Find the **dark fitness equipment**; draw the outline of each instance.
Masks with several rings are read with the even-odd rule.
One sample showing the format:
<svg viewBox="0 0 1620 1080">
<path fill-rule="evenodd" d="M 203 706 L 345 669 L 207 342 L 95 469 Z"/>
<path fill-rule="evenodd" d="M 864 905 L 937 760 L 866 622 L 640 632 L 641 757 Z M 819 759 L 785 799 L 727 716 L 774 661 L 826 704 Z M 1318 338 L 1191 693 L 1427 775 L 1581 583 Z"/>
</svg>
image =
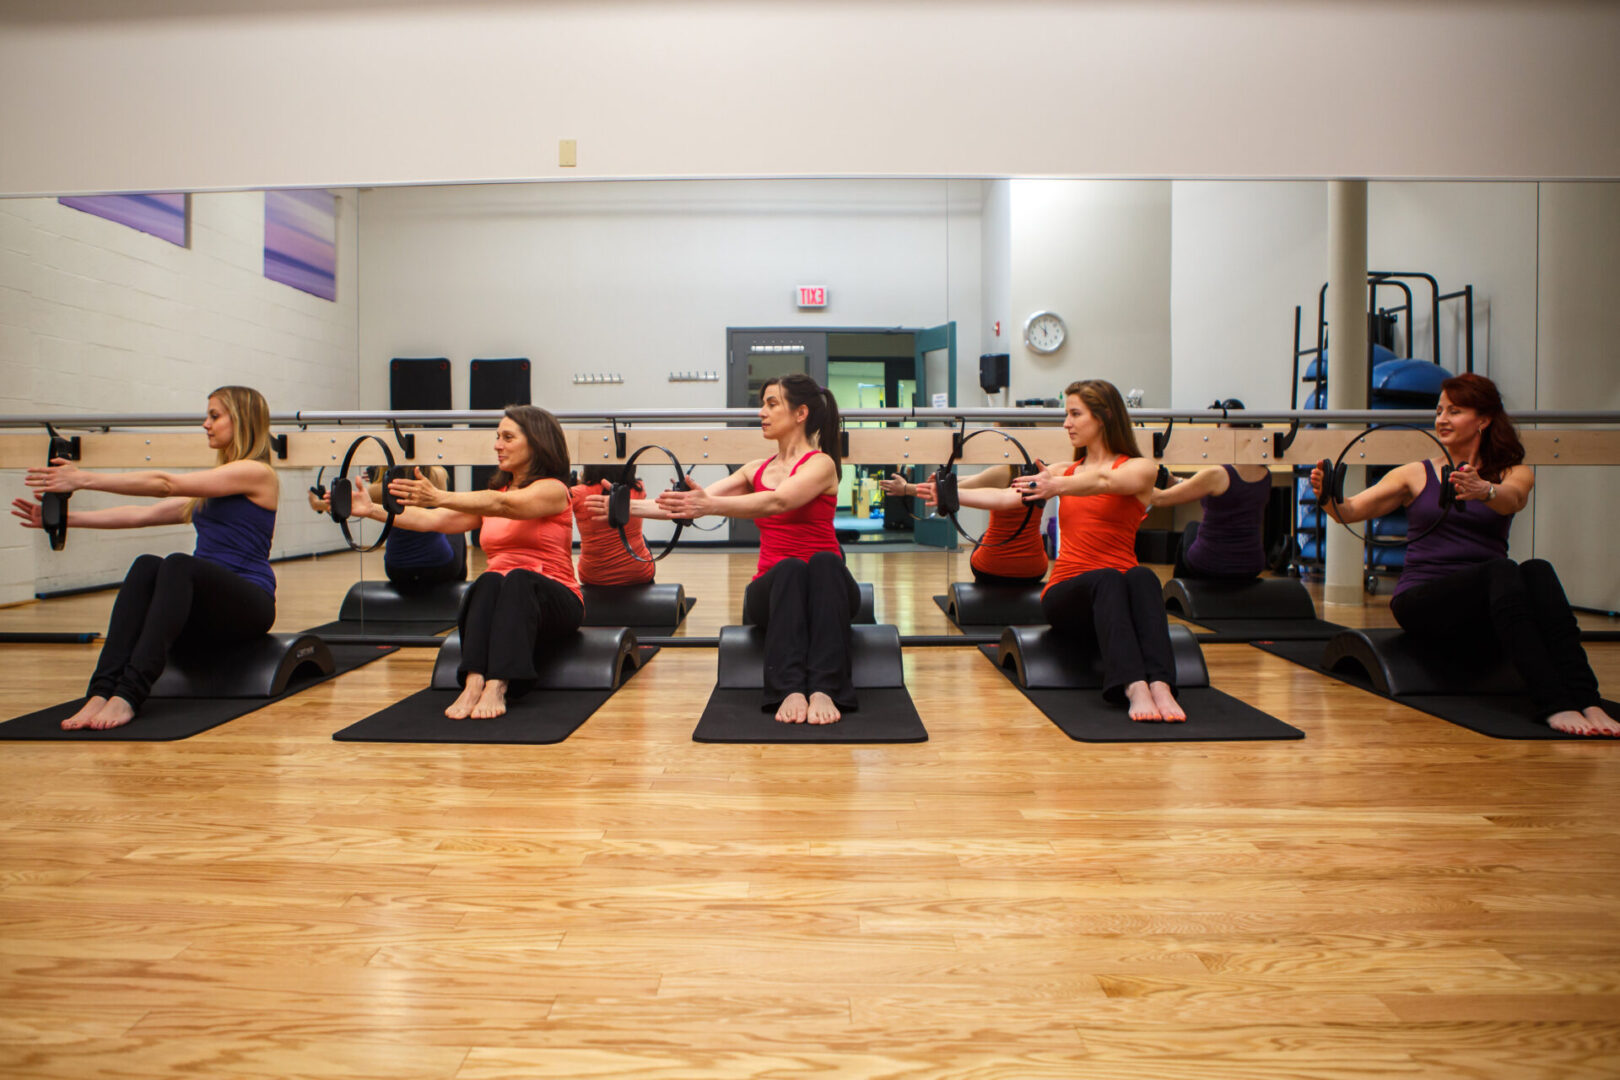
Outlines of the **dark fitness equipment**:
<svg viewBox="0 0 1620 1080">
<path fill-rule="evenodd" d="M 638 562 L 656 562 L 662 560 L 674 549 L 683 529 L 694 524 L 693 519 L 674 519 L 675 531 L 658 554 L 645 559 L 637 554 L 630 542 L 626 529 L 631 517 L 630 506 L 633 490 L 636 480 L 634 468 L 639 457 L 648 450 L 659 450 L 669 459 L 677 478 L 670 490 L 685 490 L 688 483 L 685 470 L 673 452 L 661 445 L 649 444 L 636 449 L 625 463 L 619 480 L 613 484 L 608 494 L 608 525 L 617 530 L 624 548 Z"/>
<path fill-rule="evenodd" d="M 686 596 L 682 584 L 676 583 L 649 582 L 641 584 L 607 586 L 581 584 L 586 614 L 583 626 L 627 626 L 639 634 L 670 635 L 680 624 L 695 600 Z"/>
<path fill-rule="evenodd" d="M 408 479 L 414 477 L 414 469 L 409 466 L 397 466 L 389 445 L 376 436 L 367 434 L 359 437 L 350 445 L 341 463 L 338 476 L 332 481 L 329 496 L 329 514 L 339 526 L 349 547 L 358 552 L 371 552 L 383 546 L 393 526 L 395 518 L 405 508 L 389 490 L 390 483 L 397 479 Z M 352 494 L 353 484 L 348 475 L 356 451 L 367 440 L 374 442 L 382 449 L 386 463 L 381 483 L 382 493 L 381 504 L 387 514 L 383 529 L 375 541 L 367 547 L 357 544 L 350 531 L 348 521 L 352 508 Z"/>
<path fill-rule="evenodd" d="M 41 496 L 41 526 L 49 539 L 52 550 L 59 551 L 64 550 L 67 531 L 68 505 L 71 493 L 46 492 Z M 59 459 L 77 461 L 80 457 L 80 438 L 76 436 L 69 438 L 62 437 L 52 425 L 47 424 L 49 443 L 47 458 L 48 467 Z"/>
<path fill-rule="evenodd" d="M 1397 539 L 1380 538 L 1372 528 L 1359 533 L 1347 523 L 1339 522 L 1346 530 L 1366 545 L 1379 548 L 1403 547 L 1428 535 L 1443 523 L 1455 503 L 1455 492 L 1450 482 L 1455 463 L 1446 447 L 1429 429 L 1406 424 L 1375 424 L 1361 431 L 1348 442 L 1334 462 L 1323 459 L 1316 465 L 1323 473 L 1322 499 L 1341 506 L 1345 500 L 1343 489 L 1348 467 L 1345 460 L 1350 451 L 1370 433 L 1381 430 L 1402 429 L 1420 432 L 1429 438 L 1445 455 L 1447 463 L 1440 471 L 1441 488 L 1438 496 L 1442 514 L 1429 527 L 1414 535 L 1407 535 Z"/>
<path fill-rule="evenodd" d="M 950 459 L 932 475 L 931 480 L 935 487 L 936 511 L 940 516 L 948 517 L 960 535 L 979 547 L 982 539 L 973 536 L 963 529 L 958 518 L 960 503 L 955 465 L 962 455 L 966 442 L 982 434 L 992 433 L 1000 436 L 1017 448 L 1023 460 L 1016 476 L 1027 477 L 1038 475 L 1041 470 L 1022 443 L 1014 437 L 997 428 L 980 428 L 969 433 L 955 432 Z M 1045 500 L 1026 500 L 1024 502 L 1026 508 L 1025 515 L 1018 529 L 1002 540 L 982 546 L 993 547 L 1009 541 L 1024 530 L 1037 510 L 1044 508 Z"/>
</svg>

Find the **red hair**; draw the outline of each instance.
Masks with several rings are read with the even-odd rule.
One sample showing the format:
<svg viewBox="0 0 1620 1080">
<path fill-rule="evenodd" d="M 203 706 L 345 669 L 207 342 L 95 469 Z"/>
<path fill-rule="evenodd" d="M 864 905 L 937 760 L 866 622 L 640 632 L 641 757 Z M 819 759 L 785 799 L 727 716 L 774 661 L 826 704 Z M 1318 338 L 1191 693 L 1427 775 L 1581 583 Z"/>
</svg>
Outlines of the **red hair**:
<svg viewBox="0 0 1620 1080">
<path fill-rule="evenodd" d="M 1479 450 L 1481 477 L 1493 483 L 1500 482 L 1507 469 L 1521 463 L 1525 456 L 1524 447 L 1511 420 L 1505 411 L 1500 393 L 1492 380 L 1472 372 L 1450 377 L 1442 383 L 1441 391 L 1453 405 L 1475 411 L 1481 419 L 1490 422 L 1481 434 Z"/>
</svg>

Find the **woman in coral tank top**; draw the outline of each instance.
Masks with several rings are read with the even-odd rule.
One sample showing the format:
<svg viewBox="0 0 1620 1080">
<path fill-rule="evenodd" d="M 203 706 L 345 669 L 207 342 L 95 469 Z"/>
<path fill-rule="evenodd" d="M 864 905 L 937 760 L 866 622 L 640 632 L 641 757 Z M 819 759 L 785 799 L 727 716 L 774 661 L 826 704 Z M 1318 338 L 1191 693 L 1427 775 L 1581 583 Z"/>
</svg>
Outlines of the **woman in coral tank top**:
<svg viewBox="0 0 1620 1080">
<path fill-rule="evenodd" d="M 499 468 L 491 480 L 489 490 L 463 493 L 442 490 L 423 479 L 395 480 L 389 489 L 407 508 L 395 520 L 396 526 L 423 532 L 459 533 L 478 529 L 489 568 L 471 585 L 458 622 L 463 656 L 457 673 L 464 691 L 445 712 L 452 719 L 499 717 L 506 712 L 508 696 L 518 697 L 533 685 L 537 650 L 576 632 L 585 612 L 572 561 L 572 515 L 568 485 L 569 459 L 563 431 L 549 411 L 530 405 L 509 406 L 497 428 L 494 448 Z M 355 487 L 354 514 L 383 521 L 386 513 Z"/>
<path fill-rule="evenodd" d="M 1082 380 L 1066 387 L 1064 428 L 1075 451 L 1072 465 L 1015 480 L 1010 491 L 960 491 L 961 503 L 993 511 L 1015 508 L 1023 499 L 1058 499 L 1059 547 L 1041 603 L 1053 627 L 1095 639 L 1103 661 L 1105 698 L 1128 706 L 1130 718 L 1137 721 L 1184 721 L 1187 717 L 1175 698 L 1175 670 L 1159 579 L 1153 571 L 1136 563 L 1135 535 L 1147 511 L 1157 471 L 1153 462 L 1140 456 L 1124 403 L 1115 385 L 1102 380 Z"/>
<path fill-rule="evenodd" d="M 765 708 L 774 709 L 778 722 L 832 724 L 857 705 L 850 667 L 851 626 L 860 602 L 859 588 L 845 567 L 833 524 L 841 466 L 839 458 L 841 418 L 834 395 L 806 375 L 795 373 L 771 380 L 762 387 L 759 415 L 763 437 L 777 443 L 776 455 L 755 460 L 708 488 L 663 492 L 653 504 L 632 501 L 631 514 L 668 519 L 716 515 L 754 520 L 760 531 L 760 552 L 756 574 L 744 593 L 743 621 L 759 626 L 765 633 Z"/>
</svg>

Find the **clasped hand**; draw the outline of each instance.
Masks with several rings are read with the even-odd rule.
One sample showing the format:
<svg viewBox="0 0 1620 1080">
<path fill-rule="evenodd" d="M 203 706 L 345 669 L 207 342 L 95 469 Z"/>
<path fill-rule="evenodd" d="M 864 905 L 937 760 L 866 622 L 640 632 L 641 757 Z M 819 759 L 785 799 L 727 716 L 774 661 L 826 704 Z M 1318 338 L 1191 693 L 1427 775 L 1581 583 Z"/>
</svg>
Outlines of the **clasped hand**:
<svg viewBox="0 0 1620 1080">
<path fill-rule="evenodd" d="M 389 493 L 402 505 L 425 508 L 435 508 L 442 504 L 440 500 L 445 493 L 430 482 L 422 478 L 419 467 L 413 469 L 413 477 L 393 480 L 388 486 Z"/>
<path fill-rule="evenodd" d="M 1454 468 L 1449 477 L 1458 501 L 1484 501 L 1489 494 L 1492 485 L 1481 477 L 1468 461 Z"/>
<path fill-rule="evenodd" d="M 1059 495 L 1053 476 L 1043 463 L 1039 463 L 1040 471 L 1033 475 L 1015 477 L 1010 485 L 1025 503 L 1053 499 Z"/>
</svg>

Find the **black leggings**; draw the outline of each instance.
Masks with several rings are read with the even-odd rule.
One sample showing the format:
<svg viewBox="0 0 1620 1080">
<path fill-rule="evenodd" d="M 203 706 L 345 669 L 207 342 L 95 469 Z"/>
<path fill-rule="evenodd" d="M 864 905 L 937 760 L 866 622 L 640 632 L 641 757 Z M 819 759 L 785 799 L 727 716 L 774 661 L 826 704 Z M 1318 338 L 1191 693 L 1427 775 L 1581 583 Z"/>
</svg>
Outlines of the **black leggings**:
<svg viewBox="0 0 1620 1080">
<path fill-rule="evenodd" d="M 765 632 L 764 708 L 774 709 L 791 693 L 825 692 L 841 710 L 854 711 L 858 705 L 851 674 L 851 625 L 860 605 L 860 590 L 838 553 L 824 551 L 813 554 L 808 561 L 794 558 L 783 559 L 745 588 L 742 622 L 759 626 Z"/>
<path fill-rule="evenodd" d="M 467 579 L 466 543 L 464 534 L 454 534 L 449 536 L 453 556 L 448 562 L 431 566 L 409 567 L 389 566 L 385 560 L 385 573 L 390 583 L 409 587 L 458 582 Z"/>
<path fill-rule="evenodd" d="M 462 650 L 457 680 L 464 684 L 468 673 L 509 682 L 509 695 L 516 698 L 531 689 L 537 676 L 536 655 L 542 646 L 573 634 L 580 627 L 584 614 L 582 601 L 566 585 L 529 570 L 517 569 L 503 573 L 484 572 L 470 586 L 458 620 Z"/>
<path fill-rule="evenodd" d="M 188 645 L 243 642 L 267 633 L 275 622 L 274 595 L 216 563 L 179 553 L 163 557 L 147 553 L 138 557 L 129 570 L 115 600 L 104 645 L 88 687 L 88 696 L 121 697 L 139 710 L 163 669 L 170 649 L 183 638 Z"/>
<path fill-rule="evenodd" d="M 1111 569 L 1092 570 L 1048 587 L 1041 602 L 1052 628 L 1094 641 L 1102 657 L 1105 699 L 1118 703 L 1125 701 L 1124 688 L 1135 681 L 1164 682 L 1175 692 L 1175 668 L 1161 586 L 1155 572 L 1141 565 L 1122 571 Z"/>
<path fill-rule="evenodd" d="M 1172 576 L 1179 578 L 1192 578 L 1219 581 L 1242 581 L 1255 580 L 1260 572 L 1236 574 L 1214 574 L 1205 572 L 1191 566 L 1186 560 L 1186 554 L 1191 548 L 1198 532 L 1200 522 L 1190 522 L 1184 527 L 1173 565 Z"/>
<path fill-rule="evenodd" d="M 1540 719 L 1562 711 L 1577 711 L 1600 704 L 1599 685 L 1580 643 L 1580 629 L 1553 566 L 1545 560 L 1533 559 L 1520 564 L 1501 557 L 1401 591 L 1391 601 L 1390 608 L 1403 631 L 1514 665 L 1528 687 Z"/>
</svg>

